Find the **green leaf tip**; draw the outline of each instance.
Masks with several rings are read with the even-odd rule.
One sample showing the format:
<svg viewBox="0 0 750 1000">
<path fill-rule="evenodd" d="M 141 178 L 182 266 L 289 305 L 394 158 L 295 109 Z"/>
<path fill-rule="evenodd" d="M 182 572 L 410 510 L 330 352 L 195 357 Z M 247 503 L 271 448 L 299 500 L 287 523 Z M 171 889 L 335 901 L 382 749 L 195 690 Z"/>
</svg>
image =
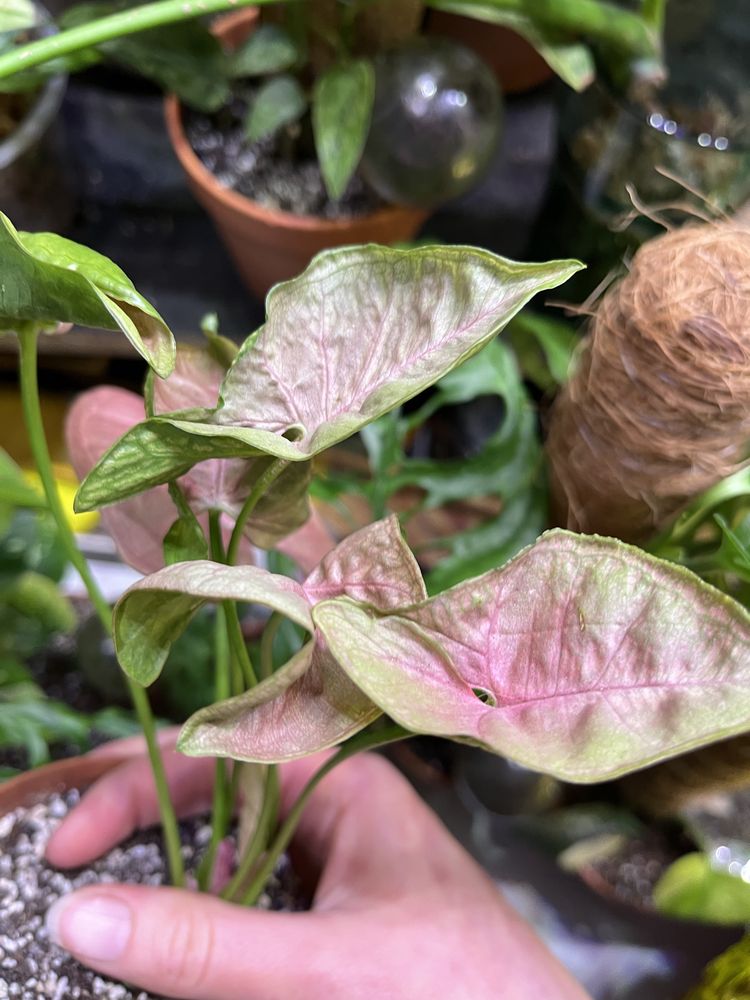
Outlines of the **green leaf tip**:
<svg viewBox="0 0 750 1000">
<path fill-rule="evenodd" d="M 12 330 L 20 323 L 47 326 L 64 323 L 121 331 L 160 377 L 167 377 L 173 369 L 175 361 L 175 342 L 170 330 L 154 308 L 137 290 L 121 269 L 107 258 L 88 248 L 51 233 L 18 233 L 6 215 L 0 212 L 0 328 Z"/>
</svg>

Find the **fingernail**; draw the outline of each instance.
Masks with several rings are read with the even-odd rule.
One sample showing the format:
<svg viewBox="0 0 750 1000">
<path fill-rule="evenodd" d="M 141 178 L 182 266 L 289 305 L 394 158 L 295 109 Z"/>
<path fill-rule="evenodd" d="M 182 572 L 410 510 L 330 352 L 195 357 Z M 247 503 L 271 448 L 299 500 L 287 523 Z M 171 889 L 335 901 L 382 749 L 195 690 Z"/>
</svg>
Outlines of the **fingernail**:
<svg viewBox="0 0 750 1000">
<path fill-rule="evenodd" d="M 76 894 L 57 900 L 48 911 L 45 924 L 52 941 L 81 959 L 97 962 L 115 961 L 123 955 L 130 939 L 132 926 L 132 913 L 128 905 L 111 895 L 87 895 L 83 898 L 76 898 Z"/>
</svg>

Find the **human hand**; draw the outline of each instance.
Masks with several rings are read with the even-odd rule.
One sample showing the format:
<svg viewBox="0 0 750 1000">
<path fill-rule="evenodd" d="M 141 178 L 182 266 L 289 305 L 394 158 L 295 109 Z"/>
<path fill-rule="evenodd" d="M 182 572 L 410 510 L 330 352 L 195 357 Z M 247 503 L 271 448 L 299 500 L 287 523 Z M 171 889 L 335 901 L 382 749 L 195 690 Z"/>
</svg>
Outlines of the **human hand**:
<svg viewBox="0 0 750 1000">
<path fill-rule="evenodd" d="M 105 885 L 86 887 L 55 904 L 48 919 L 52 938 L 83 962 L 110 978 L 136 984 L 152 993 L 189 1000 L 416 1000 L 437 997 L 453 1000 L 588 1000 L 586 995 L 503 898 L 493 883 L 451 836 L 398 772 L 381 757 L 365 754 L 343 763 L 322 780 L 309 801 L 295 839 L 294 862 L 317 879 L 310 913 L 271 913 L 242 908 L 205 895 L 174 889 Z M 60 867 L 78 866 L 104 853 L 136 829 L 158 822 L 158 810 L 147 759 L 135 756 L 95 784 L 50 840 L 46 857 Z M 209 808 L 214 769 L 212 760 L 186 758 L 170 750 L 165 761 L 176 808 L 183 816 Z M 319 757 L 282 766 L 282 811 L 287 811 L 321 761 Z"/>
</svg>

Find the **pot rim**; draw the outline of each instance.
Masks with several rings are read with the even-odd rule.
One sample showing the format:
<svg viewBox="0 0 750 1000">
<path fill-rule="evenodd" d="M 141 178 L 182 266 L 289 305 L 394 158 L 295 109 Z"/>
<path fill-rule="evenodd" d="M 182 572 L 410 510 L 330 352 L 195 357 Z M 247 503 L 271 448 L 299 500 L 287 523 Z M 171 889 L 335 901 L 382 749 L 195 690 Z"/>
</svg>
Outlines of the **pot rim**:
<svg viewBox="0 0 750 1000">
<path fill-rule="evenodd" d="M 0 784 L 0 817 L 39 800 L 48 794 L 74 788 L 84 791 L 107 773 L 132 759 L 128 754 L 95 751 L 88 754 L 58 760 L 21 773 Z"/>
</svg>

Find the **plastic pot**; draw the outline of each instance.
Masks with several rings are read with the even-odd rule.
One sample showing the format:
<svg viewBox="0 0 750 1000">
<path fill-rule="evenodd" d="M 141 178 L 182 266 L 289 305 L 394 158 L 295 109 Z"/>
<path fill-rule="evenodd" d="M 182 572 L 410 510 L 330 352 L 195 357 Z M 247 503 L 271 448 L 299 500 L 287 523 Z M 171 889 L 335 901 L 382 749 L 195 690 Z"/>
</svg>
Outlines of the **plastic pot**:
<svg viewBox="0 0 750 1000">
<path fill-rule="evenodd" d="M 46 795 L 63 792 L 72 789 L 84 790 L 103 776 L 129 759 L 126 755 L 97 753 L 91 755 L 79 756 L 65 759 L 23 773 L 0 784 L 0 817 L 15 809 L 32 805 L 37 802 Z"/>
</svg>

